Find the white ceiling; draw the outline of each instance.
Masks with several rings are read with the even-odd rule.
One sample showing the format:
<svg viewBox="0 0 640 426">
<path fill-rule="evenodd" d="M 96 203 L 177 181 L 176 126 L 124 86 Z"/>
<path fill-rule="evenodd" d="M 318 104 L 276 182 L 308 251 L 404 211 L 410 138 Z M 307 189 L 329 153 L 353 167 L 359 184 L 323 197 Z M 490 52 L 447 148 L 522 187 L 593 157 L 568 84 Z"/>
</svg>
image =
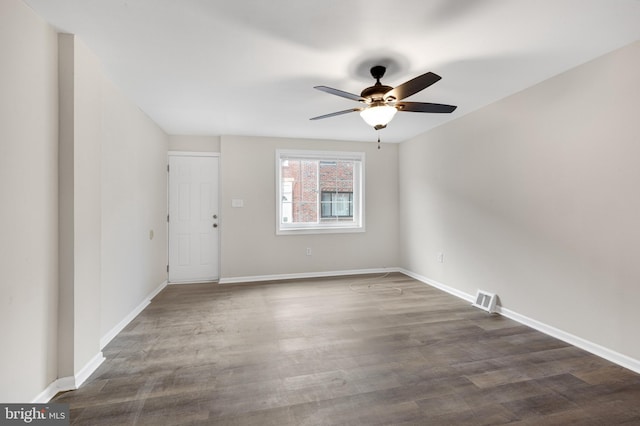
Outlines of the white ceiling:
<svg viewBox="0 0 640 426">
<path fill-rule="evenodd" d="M 389 65 L 383 84 L 394 86 L 429 70 L 442 76 L 442 80 L 407 100 L 459 105 L 452 115 L 400 112 L 380 134 L 383 141 L 398 143 L 613 50 L 640 39 L 640 0 L 405 0 L 399 1 L 367 0 L 23 0 L 59 31 L 76 34 L 102 61 L 106 74 L 122 91 L 169 134 L 202 135 L 250 135 L 349 140 L 376 140 L 376 132 L 354 113 L 312 122 L 308 118 L 357 106 L 355 102 L 312 89 L 316 85 L 325 85 L 357 94 L 373 82 L 367 70 L 378 62 Z"/>
</svg>

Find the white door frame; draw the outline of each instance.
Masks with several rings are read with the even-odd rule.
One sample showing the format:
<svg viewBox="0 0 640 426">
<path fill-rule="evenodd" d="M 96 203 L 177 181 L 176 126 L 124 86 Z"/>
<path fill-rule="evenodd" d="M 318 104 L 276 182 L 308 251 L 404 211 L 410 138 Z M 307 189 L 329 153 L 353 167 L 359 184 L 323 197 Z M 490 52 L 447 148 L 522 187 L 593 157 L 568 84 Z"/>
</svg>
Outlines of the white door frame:
<svg viewBox="0 0 640 426">
<path fill-rule="evenodd" d="M 170 186 L 169 157 L 215 157 L 220 158 L 221 154 L 218 152 L 184 151 L 175 151 L 169 150 L 167 158 L 167 222 L 166 234 L 167 236 L 167 283 L 176 285 L 183 284 L 187 284 L 189 283 L 173 282 L 169 281 L 169 236 L 170 228 L 169 230 L 170 222 L 169 223 L 170 200 L 169 196 L 170 190 Z M 219 216 L 218 223 L 222 223 L 220 208 L 220 200 L 221 196 L 220 187 L 220 164 L 219 162 L 218 173 L 218 200 L 217 200 L 219 208 L 218 215 Z M 220 234 L 218 241 L 218 259 L 217 259 L 219 275 L 218 280 L 221 275 L 221 253 L 220 249 L 221 245 L 221 230 L 219 230 Z"/>
</svg>

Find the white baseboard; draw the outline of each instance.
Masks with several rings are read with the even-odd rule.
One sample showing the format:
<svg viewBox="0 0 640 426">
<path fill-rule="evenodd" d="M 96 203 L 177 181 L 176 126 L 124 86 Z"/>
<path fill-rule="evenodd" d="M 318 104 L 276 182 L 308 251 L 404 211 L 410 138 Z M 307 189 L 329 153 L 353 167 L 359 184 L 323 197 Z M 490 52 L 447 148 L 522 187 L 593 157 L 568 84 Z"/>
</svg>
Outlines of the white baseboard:
<svg viewBox="0 0 640 426">
<path fill-rule="evenodd" d="M 373 274 L 382 274 L 396 272 L 402 272 L 397 268 L 375 268 L 371 269 L 348 270 L 334 271 L 302 273 L 252 276 L 221 278 L 218 284 L 231 284 L 257 282 L 285 280 L 315 278 L 354 275 Z"/>
<path fill-rule="evenodd" d="M 640 360 L 635 359 L 572 334 L 520 314 L 507 308 L 497 305 L 495 311 L 497 313 L 508 318 L 577 347 L 605 359 L 630 370 L 640 374 Z M 398 271 L 417 280 L 453 295 L 471 303 L 475 300 L 474 296 L 463 292 L 438 282 L 404 269 Z"/>
<path fill-rule="evenodd" d="M 163 282 L 154 290 L 147 296 L 147 299 L 150 301 L 156 296 L 167 286 L 168 282 L 166 280 Z"/>
<path fill-rule="evenodd" d="M 105 360 L 102 352 L 99 352 L 79 371 L 75 375 L 75 389 L 79 388 L 87 379 Z"/>
<path fill-rule="evenodd" d="M 70 376 L 57 379 L 53 382 L 44 390 L 33 399 L 31 403 L 48 403 L 57 393 L 67 391 L 78 389 L 97 368 L 103 363 L 105 359 L 102 352 L 98 352 L 75 376 Z"/>
<path fill-rule="evenodd" d="M 475 302 L 475 297 L 471 295 L 439 282 L 404 269 L 399 269 L 399 273 L 400 272 L 410 277 L 455 296 L 471 303 Z"/>
<path fill-rule="evenodd" d="M 64 391 L 75 390 L 84 383 L 87 379 L 102 363 L 105 359 L 101 351 L 99 352 L 79 371 L 74 376 L 60 378 L 51 383 L 49 386 L 34 398 L 33 403 L 46 403 L 58 393 Z M 100 348 L 101 350 L 141 312 L 162 289 L 168 284 L 166 280 L 155 289 L 131 312 L 114 327 L 100 339 Z"/>
<path fill-rule="evenodd" d="M 176 281 L 172 281 L 167 284 L 170 285 L 177 285 L 177 286 L 181 285 L 200 284 L 204 284 L 209 283 L 214 284 L 218 283 L 218 279 L 208 279 L 206 280 L 196 280 Z"/>
<path fill-rule="evenodd" d="M 32 400 L 31 403 L 46 403 L 50 401 L 57 393 L 76 389 L 75 384 L 75 377 L 64 377 L 54 381 L 45 389 Z"/>
<path fill-rule="evenodd" d="M 640 361 L 597 344 L 582 338 L 538 321 L 520 314 L 502 306 L 496 306 L 496 312 L 506 317 L 570 344 L 614 363 L 640 374 Z"/>
<path fill-rule="evenodd" d="M 154 290 L 147 296 L 143 300 L 140 304 L 136 307 L 126 316 L 100 339 L 100 348 L 101 350 L 119 333 L 137 316 L 149 305 L 151 301 L 160 291 L 166 287 L 168 281 L 164 281 Z"/>
<path fill-rule="evenodd" d="M 83 384 L 86 380 L 102 363 L 105 359 L 102 352 L 98 352 L 74 377 L 69 376 L 57 379 L 53 382 L 44 390 L 34 398 L 33 403 L 46 403 L 58 393 L 64 391 L 74 390 Z M 155 289 L 130 313 L 100 339 L 100 348 L 101 350 L 141 312 L 162 289 L 168 284 L 166 280 Z"/>
<path fill-rule="evenodd" d="M 67 376 L 69 377 L 65 377 L 57 379 L 54 383 L 56 384 L 58 392 L 73 390 L 77 389 L 76 382 L 76 378 L 73 376 Z"/>
</svg>

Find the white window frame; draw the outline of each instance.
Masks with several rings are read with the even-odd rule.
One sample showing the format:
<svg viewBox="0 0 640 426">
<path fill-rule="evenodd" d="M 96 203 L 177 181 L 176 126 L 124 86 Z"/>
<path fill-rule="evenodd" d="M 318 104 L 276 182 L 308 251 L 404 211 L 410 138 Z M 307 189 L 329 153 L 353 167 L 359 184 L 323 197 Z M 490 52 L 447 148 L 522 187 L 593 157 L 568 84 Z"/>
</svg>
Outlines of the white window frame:
<svg viewBox="0 0 640 426">
<path fill-rule="evenodd" d="M 276 235 L 318 234 L 327 233 L 352 233 L 365 232 L 365 152 L 298 150 L 281 149 L 276 151 L 275 156 L 276 178 Z M 354 161 L 356 165 L 354 176 L 353 201 L 353 221 L 345 222 L 320 222 L 321 211 L 318 210 L 318 222 L 302 224 L 282 223 L 282 189 L 281 162 L 288 159 L 297 159 L 327 161 L 336 161 L 345 160 Z M 318 191 L 318 209 L 320 208 L 320 195 Z"/>
</svg>

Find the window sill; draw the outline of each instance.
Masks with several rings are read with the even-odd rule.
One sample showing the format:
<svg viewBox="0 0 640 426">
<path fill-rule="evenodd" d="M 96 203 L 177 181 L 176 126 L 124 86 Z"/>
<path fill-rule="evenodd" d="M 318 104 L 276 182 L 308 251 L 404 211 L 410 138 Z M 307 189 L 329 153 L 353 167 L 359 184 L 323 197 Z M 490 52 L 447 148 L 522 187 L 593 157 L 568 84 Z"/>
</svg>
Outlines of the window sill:
<svg viewBox="0 0 640 426">
<path fill-rule="evenodd" d="M 276 235 L 298 235 L 321 234 L 351 233 L 361 233 L 365 232 L 364 226 L 360 227 L 338 227 L 316 228 L 296 228 L 276 229 Z"/>
</svg>

